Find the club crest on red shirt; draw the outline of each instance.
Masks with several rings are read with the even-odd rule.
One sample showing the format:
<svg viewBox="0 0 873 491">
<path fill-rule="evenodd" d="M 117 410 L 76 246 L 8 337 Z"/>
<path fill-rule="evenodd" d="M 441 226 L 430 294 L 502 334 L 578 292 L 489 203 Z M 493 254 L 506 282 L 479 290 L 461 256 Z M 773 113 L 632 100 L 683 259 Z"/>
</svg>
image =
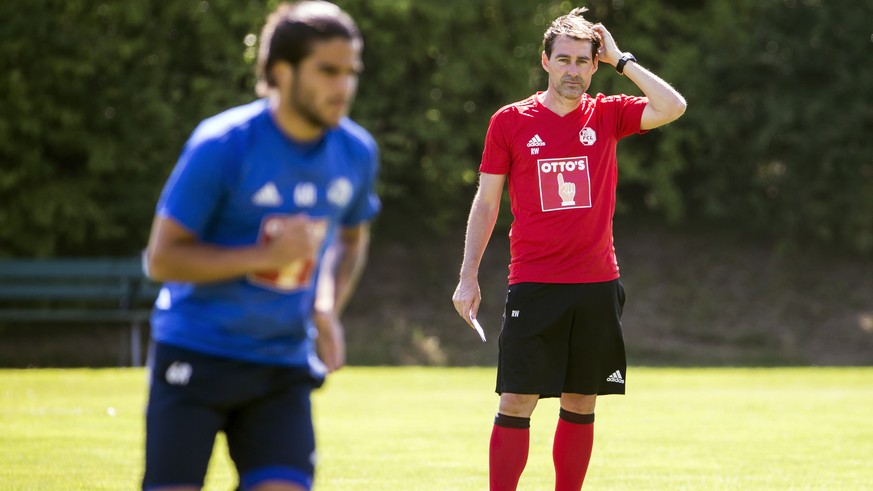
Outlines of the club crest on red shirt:
<svg viewBox="0 0 873 491">
<path fill-rule="evenodd" d="M 583 145 L 587 146 L 591 146 L 595 143 L 597 138 L 595 132 L 592 128 L 588 127 L 583 127 L 580 131 L 579 135 L 580 141 Z"/>
</svg>

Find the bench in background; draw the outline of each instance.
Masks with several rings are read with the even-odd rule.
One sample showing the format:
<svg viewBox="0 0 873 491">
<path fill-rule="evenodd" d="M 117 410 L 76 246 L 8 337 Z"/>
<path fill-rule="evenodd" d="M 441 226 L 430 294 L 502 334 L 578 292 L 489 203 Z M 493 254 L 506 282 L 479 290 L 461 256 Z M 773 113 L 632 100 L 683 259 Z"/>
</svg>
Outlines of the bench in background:
<svg viewBox="0 0 873 491">
<path fill-rule="evenodd" d="M 0 259 L 0 322 L 23 323 L 69 323 L 120 324 L 130 327 L 130 365 L 142 366 L 142 349 L 141 345 L 142 327 L 147 324 L 152 306 L 160 287 L 144 276 L 140 257 L 130 258 L 35 259 Z"/>
</svg>

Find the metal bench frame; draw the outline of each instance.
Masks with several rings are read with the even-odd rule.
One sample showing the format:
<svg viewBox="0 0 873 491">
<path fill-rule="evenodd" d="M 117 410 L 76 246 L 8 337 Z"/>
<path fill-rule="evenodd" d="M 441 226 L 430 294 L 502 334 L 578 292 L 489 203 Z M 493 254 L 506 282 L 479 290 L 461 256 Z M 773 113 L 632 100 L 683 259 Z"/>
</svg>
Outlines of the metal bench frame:
<svg viewBox="0 0 873 491">
<path fill-rule="evenodd" d="M 141 332 L 150 317 L 151 306 L 160 287 L 144 276 L 140 258 L 33 259 L 0 259 L 0 322 L 31 323 L 65 322 L 122 323 L 130 326 L 130 365 L 142 366 Z"/>
</svg>

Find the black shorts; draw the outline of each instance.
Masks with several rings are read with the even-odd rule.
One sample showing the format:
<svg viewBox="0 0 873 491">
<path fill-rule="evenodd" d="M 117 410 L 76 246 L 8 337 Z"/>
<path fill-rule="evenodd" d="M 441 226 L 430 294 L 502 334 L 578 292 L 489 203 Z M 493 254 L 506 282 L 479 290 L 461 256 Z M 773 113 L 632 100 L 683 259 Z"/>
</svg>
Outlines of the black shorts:
<svg viewBox="0 0 873 491">
<path fill-rule="evenodd" d="M 620 320 L 625 300 L 625 293 L 620 281 L 616 279 L 608 282 L 579 284 L 520 283 L 509 286 L 503 324 L 499 339 L 499 354 L 496 391 L 500 393 L 538 394 L 542 397 L 559 397 L 562 393 L 593 394 L 625 394 L 626 356 Z"/>
<path fill-rule="evenodd" d="M 295 483 L 309 490 L 314 476 L 315 440 L 311 415 L 310 392 L 323 381 L 306 367 L 289 367 L 258 364 L 208 355 L 165 344 L 156 344 L 152 353 L 149 398 L 146 419 L 146 457 L 143 490 L 170 485 L 203 486 L 216 435 L 220 431 L 225 432 L 230 455 L 238 471 L 243 490 L 264 481 L 276 479 Z"/>
</svg>

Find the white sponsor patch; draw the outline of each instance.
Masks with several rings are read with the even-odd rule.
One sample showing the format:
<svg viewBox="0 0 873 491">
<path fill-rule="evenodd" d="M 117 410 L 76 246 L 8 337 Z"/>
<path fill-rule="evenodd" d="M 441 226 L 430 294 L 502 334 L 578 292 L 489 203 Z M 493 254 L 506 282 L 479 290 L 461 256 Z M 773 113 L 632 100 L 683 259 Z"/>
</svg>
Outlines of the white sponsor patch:
<svg viewBox="0 0 873 491">
<path fill-rule="evenodd" d="M 583 208 L 588 208 L 592 206 L 590 187 L 590 175 L 587 156 L 559 159 L 541 159 L 537 161 L 537 169 L 539 182 L 542 211 L 553 211 L 562 209 Z"/>
</svg>

